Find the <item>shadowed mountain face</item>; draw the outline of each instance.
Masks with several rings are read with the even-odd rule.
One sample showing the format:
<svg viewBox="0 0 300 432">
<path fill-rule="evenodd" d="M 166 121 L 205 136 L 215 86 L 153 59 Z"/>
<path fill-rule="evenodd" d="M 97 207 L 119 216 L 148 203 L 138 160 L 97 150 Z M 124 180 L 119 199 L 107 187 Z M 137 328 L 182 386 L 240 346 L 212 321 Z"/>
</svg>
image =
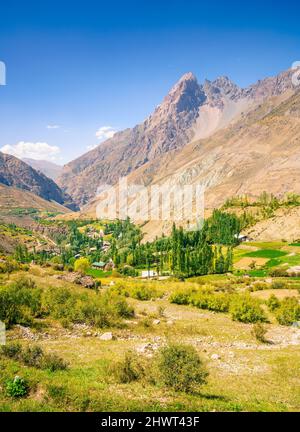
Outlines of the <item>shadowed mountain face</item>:
<svg viewBox="0 0 300 432">
<path fill-rule="evenodd" d="M 55 182 L 22 161 L 11 155 L 4 154 L 0 152 L 0 183 L 30 192 L 48 201 L 54 201 L 71 209 L 72 210 L 77 210 L 77 206 L 67 194 L 61 190 Z"/>
<path fill-rule="evenodd" d="M 133 181 L 149 184 L 160 179 L 185 182 L 202 180 L 207 189 L 219 187 L 226 181 L 226 192 L 232 195 L 237 193 L 237 183 L 241 166 L 247 166 L 248 162 L 253 159 L 254 147 L 250 147 L 249 129 L 256 131 L 256 123 L 258 138 L 263 142 L 266 129 L 260 126 L 262 118 L 295 93 L 291 78 L 294 71 L 289 70 L 275 77 L 265 79 L 245 89 L 240 88 L 226 77 L 220 77 L 213 81 L 206 81 L 200 85 L 192 73 L 185 74 L 171 90 L 162 102 L 142 124 L 118 133 L 95 149 L 66 165 L 57 183 L 80 205 L 85 204 L 95 197 L 98 186 L 105 183 L 115 184 L 121 176 L 128 176 Z M 252 171 L 248 171 L 249 178 L 242 177 L 240 190 L 244 190 L 242 186 L 246 181 L 251 182 Z M 228 182 L 228 169 L 235 180 L 234 186 Z M 240 140 L 233 146 L 234 136 L 239 136 Z M 233 161 L 228 161 L 228 154 L 233 155 Z M 276 127 L 276 134 L 281 133 Z M 268 126 L 272 131 L 272 123 Z"/>
</svg>

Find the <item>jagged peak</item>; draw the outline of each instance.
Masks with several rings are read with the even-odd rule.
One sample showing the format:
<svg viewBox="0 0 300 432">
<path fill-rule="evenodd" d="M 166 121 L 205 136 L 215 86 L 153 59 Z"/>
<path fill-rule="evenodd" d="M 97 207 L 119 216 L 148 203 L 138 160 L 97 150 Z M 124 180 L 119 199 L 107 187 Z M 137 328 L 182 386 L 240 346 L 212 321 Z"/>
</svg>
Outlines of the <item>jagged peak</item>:
<svg viewBox="0 0 300 432">
<path fill-rule="evenodd" d="M 178 84 L 179 82 L 190 81 L 197 81 L 197 79 L 195 75 L 191 72 L 188 72 L 186 73 L 179 79 Z"/>
<path fill-rule="evenodd" d="M 196 76 L 191 72 L 187 72 L 189 73 L 185 73 L 176 83 L 172 88 L 169 94 L 171 94 L 178 91 L 178 89 L 184 89 L 190 86 L 194 87 L 200 87 L 197 80 Z"/>
</svg>

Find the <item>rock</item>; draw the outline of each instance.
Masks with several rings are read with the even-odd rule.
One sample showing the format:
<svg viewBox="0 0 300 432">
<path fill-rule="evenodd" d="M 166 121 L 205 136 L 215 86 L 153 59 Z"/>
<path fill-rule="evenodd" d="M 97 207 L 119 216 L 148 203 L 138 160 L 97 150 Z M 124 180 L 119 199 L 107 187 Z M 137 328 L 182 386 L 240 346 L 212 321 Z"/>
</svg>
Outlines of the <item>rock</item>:
<svg viewBox="0 0 300 432">
<path fill-rule="evenodd" d="M 111 332 L 107 332 L 105 333 L 100 336 L 100 340 L 106 341 L 113 340 L 114 338 L 113 334 Z"/>
<path fill-rule="evenodd" d="M 214 360 L 219 360 L 221 357 L 217 354 L 213 354 L 212 356 L 211 354 L 211 359 Z"/>
<path fill-rule="evenodd" d="M 155 353 L 153 352 L 157 350 L 160 348 L 160 344 L 156 343 L 146 343 L 136 348 L 136 351 L 140 353 L 149 356 L 151 356 Z"/>
<path fill-rule="evenodd" d="M 153 351 L 153 347 L 151 343 L 147 343 L 143 345 L 142 345 L 137 348 L 137 351 L 141 353 L 145 353 L 150 351 L 151 352 Z"/>
<path fill-rule="evenodd" d="M 160 320 L 158 319 L 154 319 L 153 321 L 153 325 L 159 325 L 160 324 Z"/>
</svg>

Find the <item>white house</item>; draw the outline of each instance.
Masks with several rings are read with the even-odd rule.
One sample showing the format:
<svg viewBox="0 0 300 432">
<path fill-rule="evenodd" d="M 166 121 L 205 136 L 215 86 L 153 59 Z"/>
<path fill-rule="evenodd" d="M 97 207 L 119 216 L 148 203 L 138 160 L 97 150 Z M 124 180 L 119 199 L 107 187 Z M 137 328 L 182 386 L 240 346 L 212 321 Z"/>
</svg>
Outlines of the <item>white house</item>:
<svg viewBox="0 0 300 432">
<path fill-rule="evenodd" d="M 142 271 L 141 277 L 144 278 L 150 278 L 155 277 L 157 276 L 157 272 L 156 272 L 152 270 L 145 270 L 147 271 Z"/>
</svg>

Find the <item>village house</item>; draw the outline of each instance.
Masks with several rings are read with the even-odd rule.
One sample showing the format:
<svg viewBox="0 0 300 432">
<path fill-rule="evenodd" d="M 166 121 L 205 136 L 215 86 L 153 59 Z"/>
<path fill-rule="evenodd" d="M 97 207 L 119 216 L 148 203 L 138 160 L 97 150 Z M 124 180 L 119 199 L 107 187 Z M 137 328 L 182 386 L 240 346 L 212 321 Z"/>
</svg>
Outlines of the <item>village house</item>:
<svg viewBox="0 0 300 432">
<path fill-rule="evenodd" d="M 105 262 L 101 261 L 97 262 L 92 263 L 92 268 L 96 269 L 100 269 L 103 270 L 106 264 Z"/>
<path fill-rule="evenodd" d="M 144 270 L 146 271 L 142 271 L 141 277 L 144 278 L 150 278 L 157 277 L 158 274 L 156 274 L 158 273 L 152 270 Z"/>
</svg>

